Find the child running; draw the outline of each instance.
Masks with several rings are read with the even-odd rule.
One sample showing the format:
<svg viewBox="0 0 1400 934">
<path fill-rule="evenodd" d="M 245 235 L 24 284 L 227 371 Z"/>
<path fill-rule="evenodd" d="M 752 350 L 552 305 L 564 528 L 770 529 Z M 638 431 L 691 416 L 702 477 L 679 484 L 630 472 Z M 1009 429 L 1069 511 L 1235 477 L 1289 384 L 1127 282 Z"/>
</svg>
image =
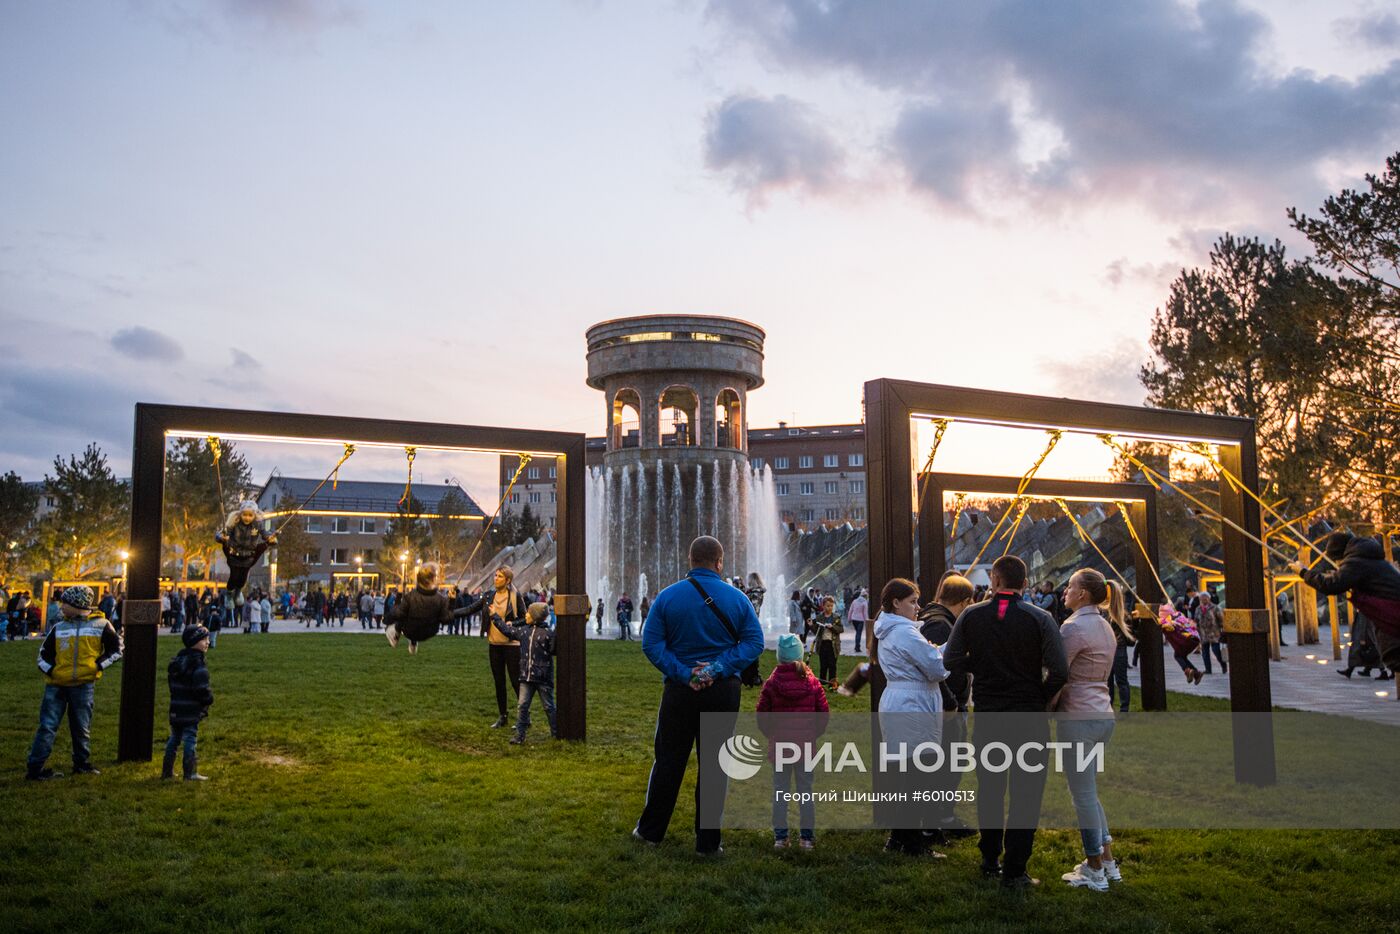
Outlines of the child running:
<svg viewBox="0 0 1400 934">
<path fill-rule="evenodd" d="M 776 743 L 781 742 L 802 743 L 804 748 L 804 759 L 811 754 L 811 743 L 825 731 L 829 716 L 829 707 L 824 687 L 802 661 L 803 645 L 797 634 L 787 633 L 779 638 L 777 653 L 778 665 L 764 684 L 757 705 L 759 727 L 769 739 L 769 760 L 774 762 Z M 789 844 L 786 795 L 794 783 L 799 796 L 800 845 L 805 851 L 814 848 L 815 804 L 812 795 L 814 773 L 798 762 L 773 771 L 773 811 L 774 849 L 786 849 Z"/>
<path fill-rule="evenodd" d="M 1158 621 L 1167 642 L 1171 645 L 1175 660 L 1182 669 L 1188 682 L 1199 684 L 1203 676 L 1201 671 L 1194 666 L 1189 656 L 1200 647 L 1201 641 L 1195 625 L 1183 614 L 1164 603 L 1159 610 Z"/>
<path fill-rule="evenodd" d="M 522 744 L 530 723 L 530 705 L 536 693 L 540 696 L 550 727 L 552 737 L 558 739 L 556 709 L 553 693 L 553 657 L 556 651 L 554 634 L 548 627 L 548 606 L 540 601 L 528 605 L 524 625 L 501 621 L 494 623 L 507 637 L 520 643 L 519 698 L 516 726 L 510 744 Z"/>
</svg>

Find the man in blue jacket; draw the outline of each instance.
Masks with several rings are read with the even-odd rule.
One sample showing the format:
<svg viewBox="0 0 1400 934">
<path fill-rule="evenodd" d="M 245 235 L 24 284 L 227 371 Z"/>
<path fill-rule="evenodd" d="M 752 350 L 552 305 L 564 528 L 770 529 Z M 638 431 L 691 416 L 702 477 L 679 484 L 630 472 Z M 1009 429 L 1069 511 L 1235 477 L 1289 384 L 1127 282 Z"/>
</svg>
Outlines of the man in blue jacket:
<svg viewBox="0 0 1400 934">
<path fill-rule="evenodd" d="M 761 654 L 765 644 L 760 623 L 746 595 L 723 579 L 723 548 L 717 539 L 703 535 L 693 541 L 688 552 L 692 567 L 688 577 L 665 588 L 651 605 L 642 630 L 642 651 L 665 678 L 654 741 L 654 758 L 643 812 L 633 832 L 634 838 L 655 845 L 665 836 L 693 747 L 697 747 L 698 773 L 696 792 L 696 850 L 703 855 L 721 852 L 719 823 L 728 783 L 718 764 L 718 746 L 709 730 L 701 743 L 701 714 L 727 714 L 729 727 L 721 736 L 731 735 L 741 699 L 740 673 Z"/>
</svg>

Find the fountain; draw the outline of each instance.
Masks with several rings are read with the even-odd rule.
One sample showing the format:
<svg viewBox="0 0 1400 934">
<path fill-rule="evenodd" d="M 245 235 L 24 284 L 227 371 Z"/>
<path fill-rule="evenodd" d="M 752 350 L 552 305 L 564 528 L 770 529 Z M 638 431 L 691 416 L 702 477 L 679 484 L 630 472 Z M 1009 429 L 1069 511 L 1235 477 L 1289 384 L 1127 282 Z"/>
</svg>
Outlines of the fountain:
<svg viewBox="0 0 1400 934">
<path fill-rule="evenodd" d="M 604 322 L 588 329 L 588 384 L 604 392 L 609 429 L 604 463 L 591 469 L 588 478 L 587 574 L 592 592 L 611 601 L 617 583 L 636 582 L 635 601 L 682 578 L 688 569 L 687 548 L 696 535 L 714 535 L 724 545 L 726 577 L 760 574 L 768 591 L 761 613 L 767 631 L 785 627 L 786 604 L 783 535 L 771 471 L 751 468 L 747 452 L 747 392 L 762 385 L 763 331 L 754 325 L 726 317 L 658 315 Z"/>
</svg>

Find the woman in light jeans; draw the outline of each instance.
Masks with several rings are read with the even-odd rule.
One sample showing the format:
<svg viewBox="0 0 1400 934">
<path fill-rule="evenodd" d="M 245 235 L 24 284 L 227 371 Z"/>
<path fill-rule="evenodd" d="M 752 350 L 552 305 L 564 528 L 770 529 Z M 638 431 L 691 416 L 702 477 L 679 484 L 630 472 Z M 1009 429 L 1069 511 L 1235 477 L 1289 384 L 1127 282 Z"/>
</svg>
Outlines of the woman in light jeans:
<svg viewBox="0 0 1400 934">
<path fill-rule="evenodd" d="M 1064 594 L 1064 605 L 1072 612 L 1060 629 L 1069 669 L 1069 679 L 1052 706 L 1059 713 L 1057 739 L 1075 746 L 1066 758 L 1070 768 L 1066 773 L 1072 800 L 1076 810 L 1086 859 L 1061 877 L 1071 886 L 1107 892 L 1110 880 L 1122 880 L 1112 853 L 1106 817 L 1097 795 L 1096 759 L 1085 754 L 1097 744 L 1106 745 L 1114 729 L 1114 715 L 1107 685 L 1118 645 L 1114 630 L 1104 613 L 1121 620 L 1125 610 L 1122 589 L 1105 581 L 1102 573 L 1085 567 L 1071 577 Z"/>
</svg>

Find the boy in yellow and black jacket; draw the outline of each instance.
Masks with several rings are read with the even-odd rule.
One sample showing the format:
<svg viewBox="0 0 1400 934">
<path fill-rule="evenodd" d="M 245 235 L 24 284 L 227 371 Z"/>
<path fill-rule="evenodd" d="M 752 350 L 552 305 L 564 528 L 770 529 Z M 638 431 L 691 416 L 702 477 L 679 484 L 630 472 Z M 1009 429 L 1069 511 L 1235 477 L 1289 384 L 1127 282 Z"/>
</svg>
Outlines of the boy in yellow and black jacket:
<svg viewBox="0 0 1400 934">
<path fill-rule="evenodd" d="M 39 781 L 63 777 L 45 766 L 59 726 L 67 712 L 72 742 L 74 774 L 100 774 L 90 761 L 89 733 L 95 684 L 105 670 L 121 658 L 122 644 L 120 636 L 102 613 L 94 610 L 92 590 L 80 585 L 67 588 L 59 596 L 62 618 L 51 627 L 39 649 L 38 665 L 47 682 L 40 712 L 40 721 L 28 758 L 26 779 Z"/>
</svg>

